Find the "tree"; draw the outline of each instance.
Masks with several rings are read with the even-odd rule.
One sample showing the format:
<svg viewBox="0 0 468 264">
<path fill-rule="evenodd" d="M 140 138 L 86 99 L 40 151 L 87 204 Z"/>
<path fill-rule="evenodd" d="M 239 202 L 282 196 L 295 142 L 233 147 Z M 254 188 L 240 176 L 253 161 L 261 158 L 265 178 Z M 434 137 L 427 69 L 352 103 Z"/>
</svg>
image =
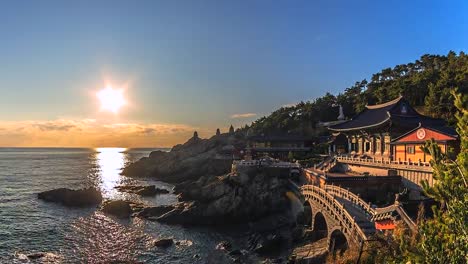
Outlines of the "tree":
<svg viewBox="0 0 468 264">
<path fill-rule="evenodd" d="M 468 263 L 468 187 L 466 178 L 468 170 L 468 95 L 451 93 L 455 99 L 455 105 L 458 110 L 456 115 L 457 123 L 457 130 L 460 136 L 460 153 L 455 161 L 449 159 L 447 154 L 443 153 L 434 140 L 427 141 L 422 148 L 424 152 L 432 156 L 431 164 L 434 171 L 433 176 L 436 182 L 432 187 L 425 181 L 423 181 L 423 189 L 426 195 L 434 199 L 439 205 L 432 208 L 434 217 L 430 219 L 422 219 L 419 226 L 417 238 L 415 243 L 403 243 L 402 257 L 401 261 L 411 261 L 411 263 Z M 400 240 L 405 240 L 404 235 L 400 235 Z"/>
</svg>

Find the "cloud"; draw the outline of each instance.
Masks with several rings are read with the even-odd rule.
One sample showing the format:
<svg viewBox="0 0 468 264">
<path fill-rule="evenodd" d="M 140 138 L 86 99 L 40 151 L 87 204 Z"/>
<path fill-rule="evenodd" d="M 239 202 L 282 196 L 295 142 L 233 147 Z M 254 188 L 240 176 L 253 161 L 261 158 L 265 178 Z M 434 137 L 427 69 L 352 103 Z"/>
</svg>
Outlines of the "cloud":
<svg viewBox="0 0 468 264">
<path fill-rule="evenodd" d="M 70 124 L 71 125 L 61 124 L 55 124 L 51 122 L 47 122 L 49 123 L 39 124 L 33 124 L 33 126 L 38 127 L 40 130 L 45 131 L 54 131 L 52 130 L 61 131 L 67 131 L 73 128 L 75 128 L 75 126 Z"/>
<path fill-rule="evenodd" d="M 231 118 L 234 119 L 249 118 L 257 116 L 257 114 L 255 113 L 243 113 L 241 114 L 235 114 L 231 115 Z"/>
<path fill-rule="evenodd" d="M 80 147 L 169 147 L 185 141 L 192 136 L 193 131 L 206 132 L 202 129 L 183 124 L 157 123 L 116 123 L 114 124 L 103 121 L 92 119 L 57 119 L 59 120 L 39 121 L 16 121 L 0 122 L 0 146 L 25 146 L 36 147 L 47 146 Z"/>
</svg>

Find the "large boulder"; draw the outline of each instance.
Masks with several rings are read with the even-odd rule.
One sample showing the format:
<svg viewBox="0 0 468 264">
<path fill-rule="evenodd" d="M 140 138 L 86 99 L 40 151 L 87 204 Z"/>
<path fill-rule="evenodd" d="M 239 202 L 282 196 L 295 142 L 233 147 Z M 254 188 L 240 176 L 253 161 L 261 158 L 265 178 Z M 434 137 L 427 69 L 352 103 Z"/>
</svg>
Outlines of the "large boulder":
<svg viewBox="0 0 468 264">
<path fill-rule="evenodd" d="M 133 212 L 131 205 L 131 202 L 122 200 L 115 200 L 111 201 L 107 201 L 103 204 L 102 209 L 103 212 L 120 218 L 126 218 L 130 216 Z"/>
<path fill-rule="evenodd" d="M 102 195 L 97 189 L 93 188 L 82 189 L 78 190 L 74 190 L 66 188 L 61 188 L 39 193 L 38 198 L 49 202 L 53 202 L 60 203 L 66 206 L 77 207 L 89 206 L 94 205 L 100 204 L 102 200 Z"/>
</svg>

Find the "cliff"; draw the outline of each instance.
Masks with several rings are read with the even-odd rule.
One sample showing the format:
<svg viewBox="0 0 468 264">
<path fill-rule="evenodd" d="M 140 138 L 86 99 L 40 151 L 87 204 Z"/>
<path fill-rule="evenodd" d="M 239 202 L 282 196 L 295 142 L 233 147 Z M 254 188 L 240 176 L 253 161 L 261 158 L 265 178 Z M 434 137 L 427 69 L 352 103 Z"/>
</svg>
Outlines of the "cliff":
<svg viewBox="0 0 468 264">
<path fill-rule="evenodd" d="M 175 192 L 179 194 L 179 200 L 184 202 L 174 209 L 158 218 L 159 221 L 175 224 L 202 224 L 235 223 L 244 223 L 254 220 L 276 213 L 284 213 L 287 209 L 289 205 L 289 201 L 285 194 L 287 190 L 287 178 L 282 176 L 288 175 L 289 170 L 282 168 L 255 168 L 251 170 L 235 173 L 231 173 L 221 176 L 202 177 L 196 181 L 189 181 L 176 185 Z M 284 174 L 278 171 L 285 170 Z"/>
<path fill-rule="evenodd" d="M 221 175 L 230 172 L 232 160 L 217 158 L 217 154 L 222 151 L 223 147 L 231 145 L 240 148 L 245 147 L 245 143 L 242 138 L 232 134 L 221 134 L 208 139 L 202 139 L 195 135 L 185 143 L 173 147 L 170 152 L 160 151 L 155 151 L 150 154 L 149 157 L 145 157 L 129 165 L 123 170 L 122 174 L 132 177 L 153 177 L 163 181 L 174 183 L 179 183 L 188 180 L 195 180 L 202 176 Z"/>
</svg>

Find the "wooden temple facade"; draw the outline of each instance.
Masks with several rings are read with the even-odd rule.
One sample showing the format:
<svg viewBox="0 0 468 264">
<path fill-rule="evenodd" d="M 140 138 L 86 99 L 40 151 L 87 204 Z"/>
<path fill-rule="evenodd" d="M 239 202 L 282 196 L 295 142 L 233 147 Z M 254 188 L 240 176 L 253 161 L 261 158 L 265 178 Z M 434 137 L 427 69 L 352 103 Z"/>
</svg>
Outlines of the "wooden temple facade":
<svg viewBox="0 0 468 264">
<path fill-rule="evenodd" d="M 328 127 L 335 137 L 332 143 L 332 152 L 339 154 L 348 154 L 356 157 L 369 158 L 384 161 L 419 162 L 428 162 L 431 158 L 424 154 L 420 148 L 426 140 L 434 138 L 443 151 L 446 152 L 450 146 L 455 147 L 458 136 L 454 129 L 446 126 L 444 120 L 436 119 L 421 115 L 411 107 L 407 100 L 402 97 L 396 99 L 379 105 L 368 105 L 365 110 L 350 120 L 340 124 Z"/>
<path fill-rule="evenodd" d="M 336 157 L 337 161 L 345 166 L 346 170 L 367 175 L 382 176 L 401 176 L 405 186 L 419 191 L 422 180 L 427 180 L 429 184 L 433 186 L 432 169 L 429 163 L 431 157 L 423 152 L 420 147 L 428 140 L 434 139 L 445 154 L 451 149 L 457 152 L 458 135 L 454 129 L 446 125 L 444 120 L 431 118 L 420 114 L 401 96 L 394 100 L 378 105 L 368 105 L 365 110 L 346 122 L 328 127 L 333 135 L 333 139 L 330 143 L 330 154 Z"/>
</svg>

